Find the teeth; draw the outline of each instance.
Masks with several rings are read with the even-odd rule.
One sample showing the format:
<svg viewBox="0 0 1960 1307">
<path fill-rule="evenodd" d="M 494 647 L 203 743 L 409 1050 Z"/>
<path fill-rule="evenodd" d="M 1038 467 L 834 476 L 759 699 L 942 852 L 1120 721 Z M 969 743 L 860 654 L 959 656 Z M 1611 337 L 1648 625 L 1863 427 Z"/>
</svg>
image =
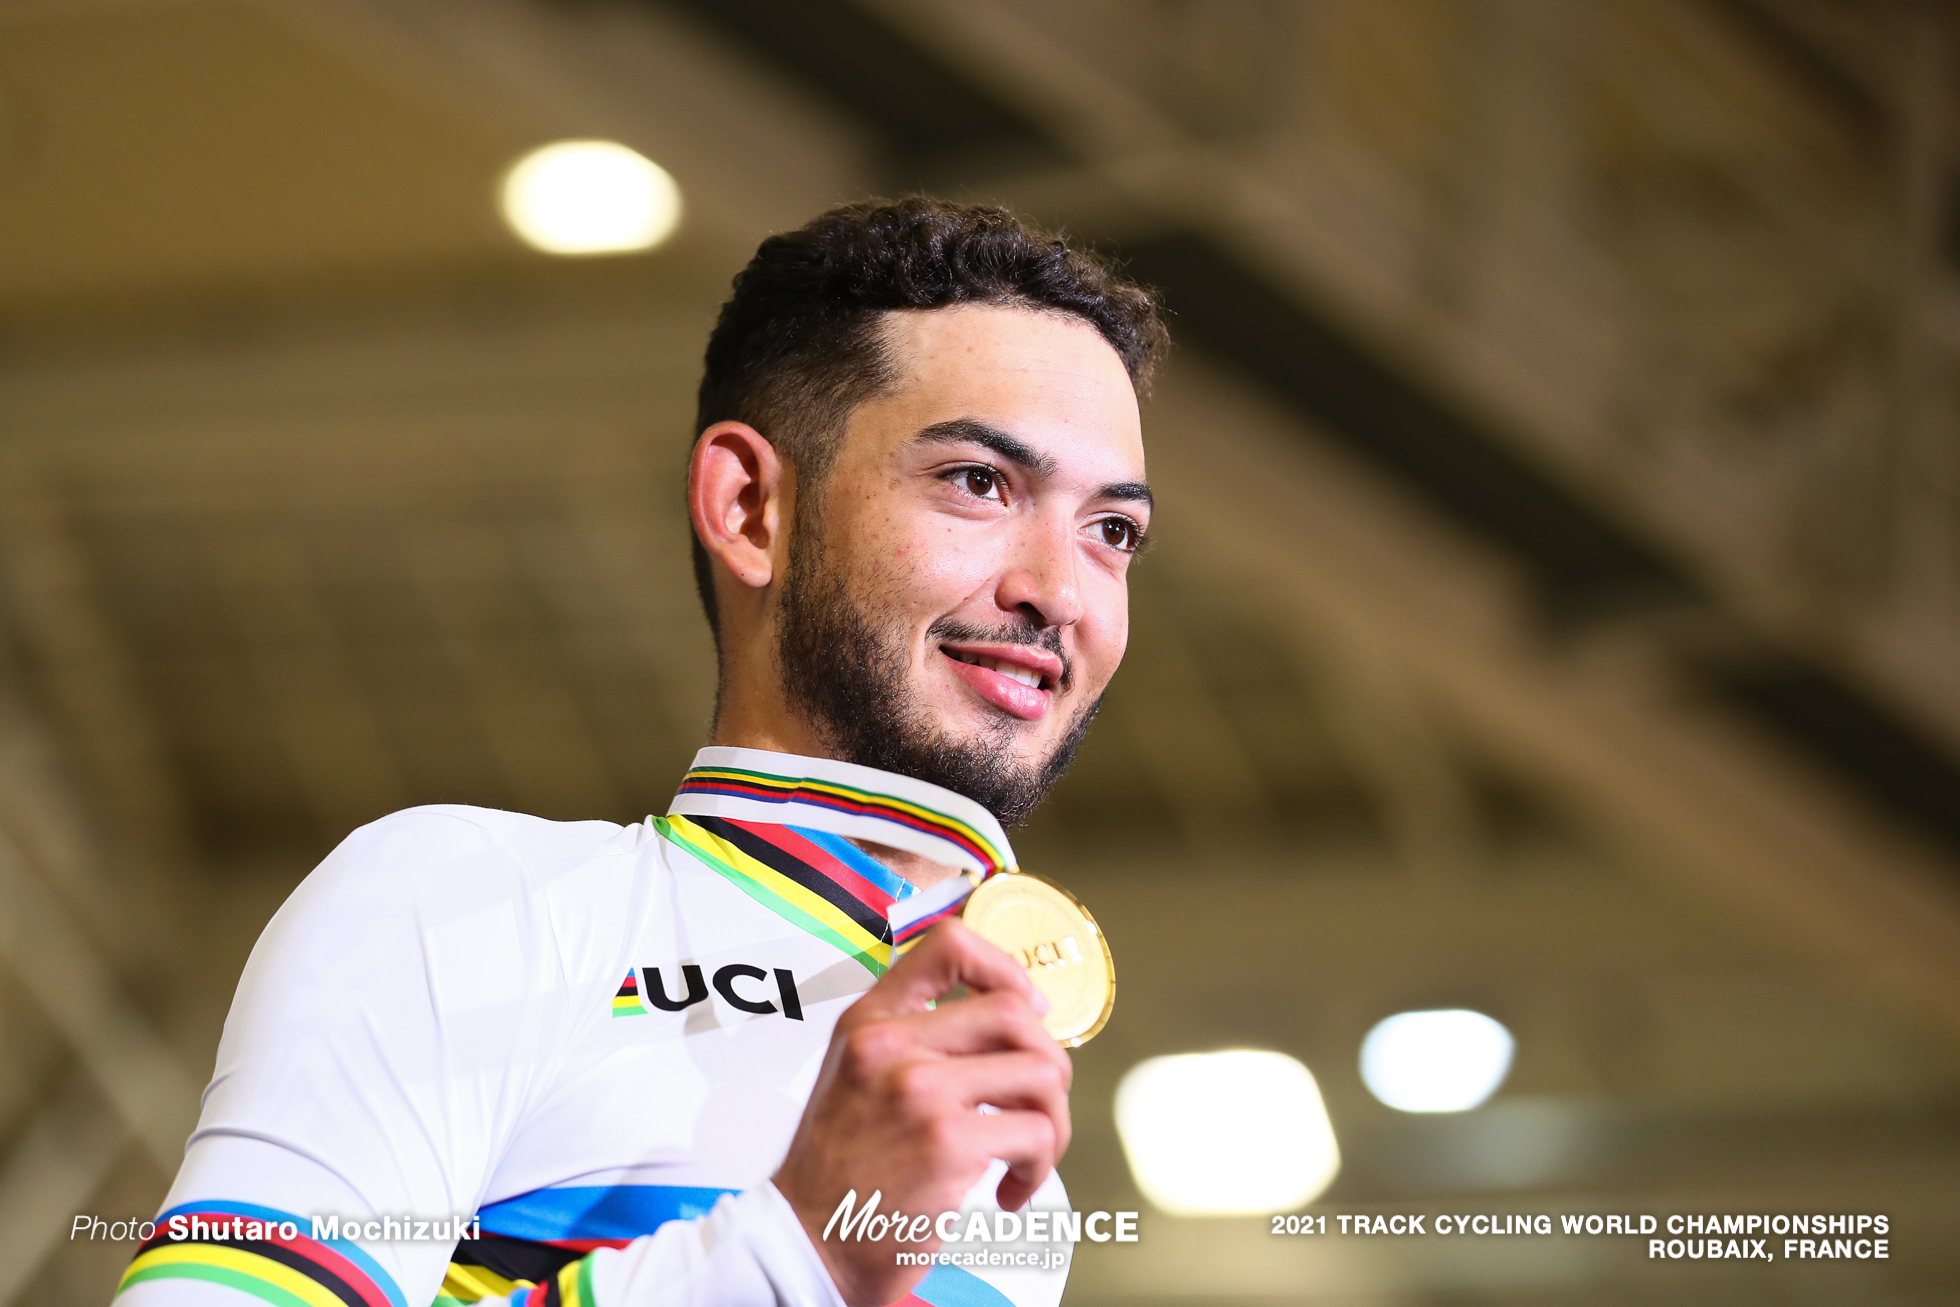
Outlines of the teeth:
<svg viewBox="0 0 1960 1307">
<path fill-rule="evenodd" d="M 1016 666 L 1000 660 L 994 660 L 992 666 L 995 671 L 1032 688 L 1040 688 L 1041 676 L 1029 669 Z"/>
<path fill-rule="evenodd" d="M 1041 688 L 1042 676 L 1033 670 L 1001 660 L 982 657 L 948 648 L 947 653 L 957 660 L 994 671 L 1032 688 Z"/>
</svg>

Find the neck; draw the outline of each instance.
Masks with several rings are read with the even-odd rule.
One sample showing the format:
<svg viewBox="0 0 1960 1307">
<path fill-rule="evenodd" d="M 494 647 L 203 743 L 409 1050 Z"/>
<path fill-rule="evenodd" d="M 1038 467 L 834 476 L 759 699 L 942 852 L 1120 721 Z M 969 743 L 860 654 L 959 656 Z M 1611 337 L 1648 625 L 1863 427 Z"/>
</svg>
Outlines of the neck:
<svg viewBox="0 0 1960 1307">
<path fill-rule="evenodd" d="M 921 855 L 860 839 L 853 838 L 851 842 L 867 854 L 919 889 L 925 889 L 960 874 L 958 869 L 927 859 Z"/>
<path fill-rule="evenodd" d="M 738 647 L 748 650 L 748 660 L 755 665 L 725 663 L 720 670 L 715 717 L 708 741 L 709 745 L 748 748 L 845 761 L 827 747 L 815 722 L 792 709 L 781 689 L 780 675 L 769 653 L 774 645 L 759 632 L 742 638 Z"/>
<path fill-rule="evenodd" d="M 716 746 L 740 747 L 843 761 L 833 750 L 826 747 L 808 721 L 789 711 L 778 696 L 761 696 L 741 692 L 743 687 L 724 683 L 719 710 L 709 743 Z M 855 838 L 853 844 L 916 887 L 924 889 L 959 874 L 958 870 L 914 853 Z"/>
</svg>

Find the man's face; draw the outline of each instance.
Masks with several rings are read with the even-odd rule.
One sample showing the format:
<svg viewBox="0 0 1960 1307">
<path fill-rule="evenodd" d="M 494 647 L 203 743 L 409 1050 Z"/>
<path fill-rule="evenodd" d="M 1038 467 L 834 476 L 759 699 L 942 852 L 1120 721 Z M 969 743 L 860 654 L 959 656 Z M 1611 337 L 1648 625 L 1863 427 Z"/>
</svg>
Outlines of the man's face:
<svg viewBox="0 0 1960 1307">
<path fill-rule="evenodd" d="M 1126 574 L 1150 514 L 1137 401 L 1118 356 L 1091 326 L 1071 318 L 990 306 L 890 314 L 886 340 L 900 379 L 892 391 L 857 408 L 815 505 L 801 503 L 780 610 L 778 652 L 788 697 L 844 758 L 928 779 L 968 794 L 1011 822 L 1024 818 L 1068 761 L 1125 649 L 1128 625 Z"/>
</svg>

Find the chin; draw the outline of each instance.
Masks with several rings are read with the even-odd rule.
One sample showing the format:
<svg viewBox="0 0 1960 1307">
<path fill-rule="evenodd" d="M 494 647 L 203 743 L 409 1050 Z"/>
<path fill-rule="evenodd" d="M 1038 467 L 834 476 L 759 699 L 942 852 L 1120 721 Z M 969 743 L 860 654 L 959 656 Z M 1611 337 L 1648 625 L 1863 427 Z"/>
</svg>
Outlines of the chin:
<svg viewBox="0 0 1960 1307">
<path fill-rule="evenodd" d="M 963 683 L 955 685 L 948 701 L 934 705 L 935 715 L 943 730 L 961 739 L 976 740 L 983 738 L 1012 740 L 1012 752 L 1038 758 L 1044 748 L 1051 745 L 1056 722 L 1066 720 L 1069 710 L 1067 705 L 1052 703 L 1043 717 L 1032 721 L 1021 718 L 980 700 Z M 1024 763 L 1029 758 L 1016 758 Z"/>
</svg>

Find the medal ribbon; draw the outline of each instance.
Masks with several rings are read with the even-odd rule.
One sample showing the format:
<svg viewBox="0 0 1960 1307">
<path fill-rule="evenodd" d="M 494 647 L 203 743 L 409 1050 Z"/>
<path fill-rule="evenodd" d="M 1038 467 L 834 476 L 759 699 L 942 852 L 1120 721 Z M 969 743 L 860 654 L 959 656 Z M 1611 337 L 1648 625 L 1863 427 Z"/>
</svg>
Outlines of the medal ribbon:
<svg viewBox="0 0 1960 1307">
<path fill-rule="evenodd" d="M 712 747 L 700 750 L 659 827 L 663 833 L 778 914 L 839 948 L 878 975 L 934 923 L 958 912 L 968 894 L 988 877 L 1017 867 L 1000 824 L 978 803 L 929 783 L 854 764 L 748 749 Z M 962 874 L 909 897 L 894 897 L 789 828 L 799 828 L 894 847 L 961 869 Z"/>
</svg>

